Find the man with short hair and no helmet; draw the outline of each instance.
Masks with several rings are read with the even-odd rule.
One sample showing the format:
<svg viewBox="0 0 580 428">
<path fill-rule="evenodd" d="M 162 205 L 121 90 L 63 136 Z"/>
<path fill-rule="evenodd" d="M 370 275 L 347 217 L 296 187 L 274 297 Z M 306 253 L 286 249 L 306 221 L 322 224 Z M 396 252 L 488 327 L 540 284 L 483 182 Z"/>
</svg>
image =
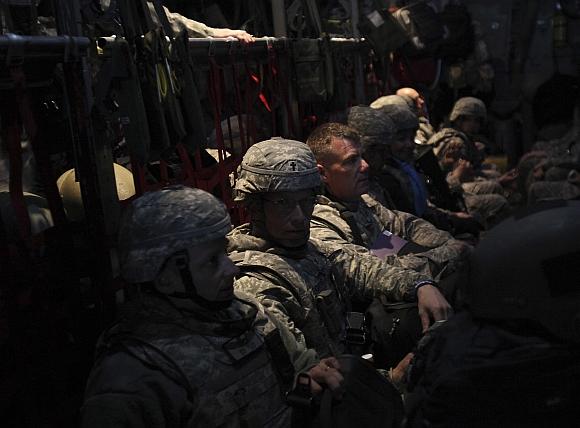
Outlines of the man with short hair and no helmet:
<svg viewBox="0 0 580 428">
<path fill-rule="evenodd" d="M 435 133 L 434 129 L 429 120 L 426 102 L 422 95 L 415 89 L 408 87 L 403 87 L 396 91 L 396 95 L 411 100 L 412 106 L 411 110 L 417 115 L 419 122 L 419 126 L 414 139 L 417 144 L 426 145 L 430 139 Z"/>
<path fill-rule="evenodd" d="M 580 201 L 550 201 L 519 211 L 488 232 L 475 250 L 470 265 L 466 308 L 448 321 L 431 328 L 419 344 L 408 373 L 410 393 L 407 399 L 414 404 L 408 418 L 409 426 L 529 427 L 576 426 L 580 413 L 580 270 Z"/>
<path fill-rule="evenodd" d="M 403 266 L 409 269 L 425 272 L 433 279 L 459 275 L 470 252 L 470 246 L 453 238 L 449 233 L 438 229 L 426 221 L 407 213 L 388 209 L 368 195 L 368 166 L 361 154 L 361 144 L 357 133 L 351 128 L 343 124 L 329 123 L 316 128 L 307 140 L 317 159 L 317 164 L 324 186 L 324 194 L 320 196 L 313 215 L 312 232 L 314 237 L 325 242 L 328 249 L 333 250 L 348 244 L 364 247 L 364 251 L 376 255 L 383 263 Z M 432 281 L 422 292 L 419 288 L 419 308 L 423 315 L 430 314 L 436 319 L 444 318 L 449 304 L 436 287 L 436 281 Z M 385 115 L 379 111 L 368 107 L 353 108 L 356 115 L 360 108 L 379 118 Z M 367 144 L 381 144 L 381 136 L 369 136 L 363 141 Z M 448 290 L 450 299 L 455 294 L 454 290 Z M 429 324 L 423 323 L 424 328 Z"/>
<path fill-rule="evenodd" d="M 314 156 L 306 144 L 297 141 L 275 138 L 252 145 L 241 162 L 235 187 L 235 199 L 242 202 L 250 211 L 251 223 L 236 228 L 229 236 L 229 251 L 242 273 L 236 284 L 236 288 L 252 294 L 272 313 L 279 317 L 299 337 L 304 336 L 307 346 L 313 348 L 322 356 L 339 355 L 350 350 L 351 345 L 345 338 L 347 317 L 353 303 L 368 305 L 374 296 L 384 295 L 393 301 L 417 301 L 417 286 L 428 286 L 418 294 L 428 293 L 432 280 L 429 275 L 387 264 L 372 255 L 346 245 L 338 250 L 326 252 L 322 247 L 326 244 L 310 239 L 310 221 L 321 182 Z M 430 316 L 436 319 L 446 318 L 449 308 L 442 298 L 430 306 L 421 297 L 419 303 L 426 307 L 424 321 L 428 326 Z"/>
<path fill-rule="evenodd" d="M 342 378 L 330 359 L 321 364 L 313 351 L 306 350 L 268 316 L 261 305 L 251 298 L 234 294 L 233 282 L 238 270 L 226 254 L 226 235 L 231 229 L 230 219 L 224 204 L 203 190 L 175 186 L 143 195 L 133 202 L 121 226 L 119 247 L 122 277 L 140 288 L 139 298 L 128 307 L 120 320 L 102 335 L 97 346 L 97 358 L 88 381 L 81 415 L 82 427 L 208 427 L 237 426 L 290 427 L 291 414 L 282 391 L 292 384 L 294 373 L 309 370 L 315 391 L 320 389 L 318 382 L 337 388 Z"/>
</svg>

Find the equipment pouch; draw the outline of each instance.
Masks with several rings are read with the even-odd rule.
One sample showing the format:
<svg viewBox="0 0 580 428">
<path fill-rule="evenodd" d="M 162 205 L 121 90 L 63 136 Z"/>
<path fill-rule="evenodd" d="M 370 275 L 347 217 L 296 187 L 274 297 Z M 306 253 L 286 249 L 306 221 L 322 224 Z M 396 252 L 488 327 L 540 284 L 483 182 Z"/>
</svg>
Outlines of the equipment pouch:
<svg viewBox="0 0 580 428">
<path fill-rule="evenodd" d="M 331 94 L 333 89 L 331 79 L 327 65 L 327 59 L 322 50 L 322 41 L 315 39 L 302 39 L 293 41 L 293 52 L 297 95 L 300 101 L 310 103 L 327 101 Z"/>
</svg>

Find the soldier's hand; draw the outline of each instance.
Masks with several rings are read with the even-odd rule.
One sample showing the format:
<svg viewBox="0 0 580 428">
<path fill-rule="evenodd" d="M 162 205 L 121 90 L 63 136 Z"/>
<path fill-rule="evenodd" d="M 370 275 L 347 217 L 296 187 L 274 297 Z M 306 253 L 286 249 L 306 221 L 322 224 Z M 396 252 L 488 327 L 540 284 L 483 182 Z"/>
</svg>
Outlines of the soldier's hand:
<svg viewBox="0 0 580 428">
<path fill-rule="evenodd" d="M 452 315 L 453 310 L 445 298 L 435 286 L 427 284 L 421 287 L 417 290 L 418 310 L 424 333 L 429 327 L 431 321 L 445 320 Z"/>
<path fill-rule="evenodd" d="M 404 383 L 406 371 L 414 355 L 413 353 L 408 353 L 397 365 L 397 366 L 390 370 L 389 374 L 391 382 L 396 386 L 398 386 Z"/>
<path fill-rule="evenodd" d="M 500 176 L 498 180 L 501 185 L 506 186 L 510 184 L 515 180 L 517 179 L 519 174 L 518 170 L 514 168 L 514 169 L 511 170 L 505 173 L 501 176 Z"/>
<path fill-rule="evenodd" d="M 251 43 L 255 41 L 255 38 L 250 34 L 243 30 L 235 30 L 227 28 L 220 28 L 215 30 L 213 36 L 217 38 L 225 38 L 232 37 L 238 40 L 243 43 Z"/>
<path fill-rule="evenodd" d="M 311 384 L 311 392 L 315 395 L 321 393 L 323 389 L 322 386 L 329 387 L 335 397 L 340 398 L 342 395 L 342 387 L 343 377 L 339 371 L 340 367 L 339 363 L 335 358 L 331 357 L 331 358 L 322 359 L 320 363 L 309 370 L 308 374 L 310 375 L 312 381 Z"/>
</svg>

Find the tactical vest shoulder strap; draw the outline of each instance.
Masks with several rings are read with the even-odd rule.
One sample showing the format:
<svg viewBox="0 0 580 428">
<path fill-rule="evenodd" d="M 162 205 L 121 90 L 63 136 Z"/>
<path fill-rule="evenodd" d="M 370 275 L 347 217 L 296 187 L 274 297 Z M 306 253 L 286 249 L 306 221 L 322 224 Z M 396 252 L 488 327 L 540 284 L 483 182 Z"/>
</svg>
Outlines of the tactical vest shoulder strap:
<svg viewBox="0 0 580 428">
<path fill-rule="evenodd" d="M 354 213 L 350 210 L 343 204 L 337 201 L 331 200 L 327 205 L 337 209 L 341 218 L 346 222 L 351 230 L 352 236 L 353 234 L 354 244 L 362 246 L 365 246 L 364 240 L 363 240 L 361 232 L 354 216 Z M 330 222 L 323 218 L 318 216 L 313 216 L 313 218 L 325 224 L 338 232 L 342 235 L 342 232 L 336 229 Z"/>
<path fill-rule="evenodd" d="M 241 272 L 251 277 L 273 283 L 281 286 L 288 290 L 294 297 L 297 301 L 301 301 L 299 294 L 291 281 L 274 269 L 267 266 L 246 261 L 246 256 L 247 252 L 234 252 L 229 255 L 230 259 L 234 262 Z"/>
</svg>

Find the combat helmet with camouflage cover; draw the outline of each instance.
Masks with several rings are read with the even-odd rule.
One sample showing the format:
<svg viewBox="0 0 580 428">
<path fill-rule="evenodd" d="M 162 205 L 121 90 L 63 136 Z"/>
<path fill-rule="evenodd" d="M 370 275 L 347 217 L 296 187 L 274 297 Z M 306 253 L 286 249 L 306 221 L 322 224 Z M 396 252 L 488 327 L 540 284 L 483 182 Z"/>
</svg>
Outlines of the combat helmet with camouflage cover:
<svg viewBox="0 0 580 428">
<path fill-rule="evenodd" d="M 483 121 L 485 121 L 487 117 L 487 113 L 485 105 L 482 100 L 474 97 L 463 97 L 456 101 L 450 114 L 449 120 L 452 122 L 456 121 L 460 116 L 472 116 L 480 118 Z"/>
<path fill-rule="evenodd" d="M 417 115 L 411 111 L 409 107 L 398 104 L 386 104 L 379 108 L 383 112 L 392 120 L 396 128 L 397 132 L 412 130 L 415 131 L 419 128 L 419 121 Z"/>
<path fill-rule="evenodd" d="M 492 229 L 478 245 L 473 255 L 467 289 L 470 311 L 475 318 L 491 320 L 523 320 L 534 321 L 560 340 L 580 343 L 580 290 L 578 286 L 580 247 L 580 201 L 545 201 L 518 212 Z"/>
<path fill-rule="evenodd" d="M 370 108 L 379 109 L 387 105 L 398 105 L 404 107 L 408 107 L 409 109 L 413 109 L 415 105 L 413 100 L 409 96 L 390 95 L 382 96 L 378 98 L 370 104 Z"/>
<path fill-rule="evenodd" d="M 234 193 L 235 202 L 247 200 L 248 195 L 272 192 L 305 190 L 310 189 L 320 189 L 321 181 L 314 155 L 306 144 L 299 141 L 277 137 L 254 144 L 247 150 L 238 169 L 238 179 L 235 184 Z"/>
<path fill-rule="evenodd" d="M 393 138 L 397 130 L 395 125 L 390 117 L 381 110 L 365 106 L 356 106 L 351 108 L 348 117 L 348 125 L 356 130 L 361 135 L 361 143 L 366 146 L 377 145 L 384 145 L 389 143 Z"/>
<path fill-rule="evenodd" d="M 119 234 L 119 250 L 122 276 L 127 282 L 140 283 L 153 281 L 158 275 L 167 258 L 179 251 L 223 237 L 231 230 L 230 217 L 224 204 L 212 195 L 202 190 L 178 186 L 173 186 L 161 190 L 144 194 L 133 202 L 122 222 Z"/>
</svg>

